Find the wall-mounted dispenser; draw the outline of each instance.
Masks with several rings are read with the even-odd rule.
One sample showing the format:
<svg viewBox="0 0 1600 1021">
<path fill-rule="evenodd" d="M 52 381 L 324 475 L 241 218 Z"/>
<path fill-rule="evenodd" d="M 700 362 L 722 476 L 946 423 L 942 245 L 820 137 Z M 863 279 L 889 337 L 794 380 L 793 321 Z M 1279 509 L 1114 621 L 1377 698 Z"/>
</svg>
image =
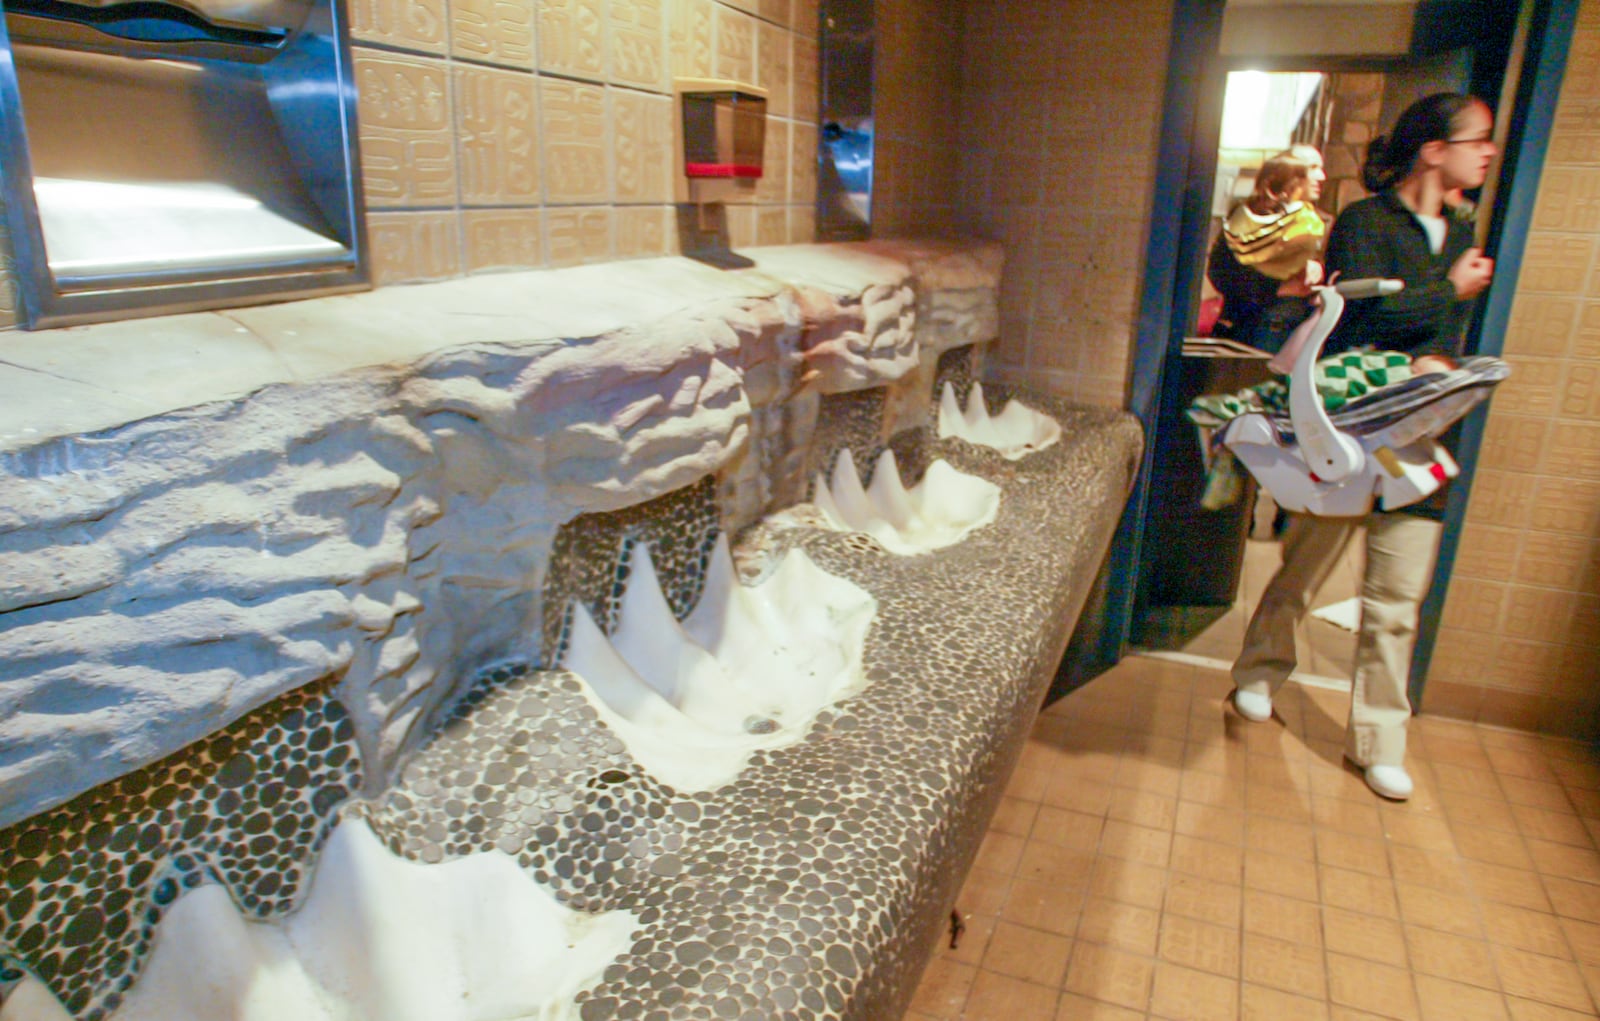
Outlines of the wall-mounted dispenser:
<svg viewBox="0 0 1600 1021">
<path fill-rule="evenodd" d="M 766 91 L 748 84 L 714 79 L 677 79 L 673 85 L 681 113 L 677 120 L 679 171 L 676 178 L 680 251 L 687 256 L 728 268 L 751 265 L 751 261 L 730 252 L 725 203 L 754 200 L 757 180 L 762 176 L 766 120 Z"/>
<path fill-rule="evenodd" d="M 0 40 L 0 173 L 26 322 L 36 327 L 203 308 L 367 286 L 348 41 L 334 0 L 5 0 Z"/>
</svg>

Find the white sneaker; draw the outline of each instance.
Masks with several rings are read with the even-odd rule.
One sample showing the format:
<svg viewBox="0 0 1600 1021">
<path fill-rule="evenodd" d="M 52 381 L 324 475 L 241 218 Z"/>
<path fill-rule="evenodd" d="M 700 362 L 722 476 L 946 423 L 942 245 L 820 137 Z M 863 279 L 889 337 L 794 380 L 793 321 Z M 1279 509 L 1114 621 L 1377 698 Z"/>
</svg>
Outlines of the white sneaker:
<svg viewBox="0 0 1600 1021">
<path fill-rule="evenodd" d="M 1266 722 L 1272 718 L 1272 704 L 1270 695 L 1257 694 L 1236 688 L 1232 696 L 1235 707 L 1241 716 L 1253 722 Z"/>
<path fill-rule="evenodd" d="M 1413 781 L 1403 767 L 1388 765 L 1373 765 L 1365 768 L 1364 775 L 1367 785 L 1375 792 L 1381 796 L 1392 800 L 1403 801 L 1410 797 L 1414 789 Z"/>
</svg>

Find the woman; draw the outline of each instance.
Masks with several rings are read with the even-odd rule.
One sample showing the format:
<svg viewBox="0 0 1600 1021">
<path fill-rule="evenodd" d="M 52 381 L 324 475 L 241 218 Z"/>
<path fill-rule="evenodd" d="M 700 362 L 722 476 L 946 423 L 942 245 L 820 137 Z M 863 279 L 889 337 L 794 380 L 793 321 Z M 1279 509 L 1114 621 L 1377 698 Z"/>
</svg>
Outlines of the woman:
<svg viewBox="0 0 1600 1021">
<path fill-rule="evenodd" d="M 1233 210 L 1225 222 L 1208 258 L 1207 275 L 1224 300 L 1214 335 L 1236 339 L 1266 351 L 1276 352 L 1290 332 L 1308 314 L 1310 288 L 1321 281 L 1322 267 L 1318 260 L 1326 231 L 1323 219 L 1311 203 L 1319 196 L 1325 176 L 1320 153 L 1311 146 L 1298 146 L 1266 160 L 1256 175 L 1251 196 Z"/>
<path fill-rule="evenodd" d="M 1474 298 L 1490 284 L 1494 265 L 1473 244 L 1470 225 L 1446 212 L 1445 195 L 1455 189 L 1475 189 L 1484 182 L 1496 150 L 1491 112 L 1482 101 L 1458 94 L 1438 94 L 1418 101 L 1402 113 L 1392 134 L 1370 144 L 1362 179 L 1374 196 L 1351 205 L 1338 218 L 1328 240 L 1327 270 L 1346 279 L 1369 277 L 1399 278 L 1406 287 L 1395 295 L 1351 301 L 1324 349 L 1331 354 L 1363 346 L 1405 351 L 1423 360 L 1454 355 Z M 1283 565 L 1272 579 L 1249 625 L 1242 653 L 1233 666 L 1235 707 L 1247 720 L 1262 721 L 1271 716 L 1271 698 L 1296 666 L 1294 629 L 1355 531 L 1365 527 L 1367 557 L 1360 598 L 1362 611 L 1345 753 L 1377 794 L 1397 801 L 1409 797 L 1414 785 L 1404 766 L 1406 727 L 1410 716 L 1407 683 L 1420 603 L 1431 580 L 1441 529 L 1436 512 L 1421 506 L 1394 513 L 1375 512 L 1363 518 L 1320 518 L 1295 514 L 1283 544 Z"/>
</svg>

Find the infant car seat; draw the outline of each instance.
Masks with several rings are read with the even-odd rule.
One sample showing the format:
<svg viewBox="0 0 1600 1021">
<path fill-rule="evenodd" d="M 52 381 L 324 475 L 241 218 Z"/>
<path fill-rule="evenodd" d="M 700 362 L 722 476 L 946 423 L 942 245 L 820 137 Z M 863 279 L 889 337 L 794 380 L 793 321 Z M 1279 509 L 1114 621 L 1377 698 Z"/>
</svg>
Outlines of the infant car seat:
<svg viewBox="0 0 1600 1021">
<path fill-rule="evenodd" d="M 1404 284 L 1396 280 L 1362 279 L 1317 288 L 1318 307 L 1294 332 L 1269 366 L 1289 375 L 1289 416 L 1255 412 L 1237 415 L 1218 431 L 1213 442 L 1225 445 L 1283 509 L 1321 516 L 1363 516 L 1378 502 L 1384 510 L 1394 510 L 1423 500 L 1460 472 L 1457 465 L 1435 438 L 1482 401 L 1510 372 L 1505 363 L 1492 357 L 1472 357 L 1450 372 L 1424 374 L 1374 391 L 1329 414 L 1314 382 L 1322 346 L 1337 324 L 1347 298 L 1361 299 L 1399 292 Z"/>
</svg>

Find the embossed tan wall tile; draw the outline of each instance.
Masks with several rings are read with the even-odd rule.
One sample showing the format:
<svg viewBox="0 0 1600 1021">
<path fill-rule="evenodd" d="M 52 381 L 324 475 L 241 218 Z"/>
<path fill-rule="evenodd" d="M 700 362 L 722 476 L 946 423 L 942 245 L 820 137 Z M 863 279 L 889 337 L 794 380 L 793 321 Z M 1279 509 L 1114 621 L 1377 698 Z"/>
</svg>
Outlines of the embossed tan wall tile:
<svg viewBox="0 0 1600 1021">
<path fill-rule="evenodd" d="M 1493 406 L 1497 412 L 1528 415 L 1549 416 L 1554 410 L 1564 388 L 1568 363 L 1558 359 L 1527 357 L 1518 357 L 1514 359 L 1515 366 L 1510 378 L 1495 389 Z"/>
<path fill-rule="evenodd" d="M 793 38 L 790 108 L 792 117 L 798 121 L 815 123 L 819 120 L 820 88 L 819 48 L 815 38 L 798 33 Z"/>
<path fill-rule="evenodd" d="M 798 34 L 813 40 L 818 38 L 820 27 L 820 0 L 792 0 L 791 24 Z"/>
<path fill-rule="evenodd" d="M 788 28 L 792 26 L 790 0 L 759 0 L 757 14 L 764 19 L 774 23 L 781 27 Z"/>
<path fill-rule="evenodd" d="M 816 171 L 818 131 L 814 125 L 795 123 L 791 125 L 791 142 L 789 199 L 793 203 L 814 207 L 816 201 L 817 187 Z"/>
<path fill-rule="evenodd" d="M 1473 478 L 1467 521 L 1511 528 L 1522 528 L 1528 526 L 1534 496 L 1529 487 L 1529 479 L 1524 475 L 1481 467 Z"/>
<path fill-rule="evenodd" d="M 381 55 L 358 49 L 353 62 L 359 94 L 359 135 L 365 198 L 369 207 L 453 205 L 457 198 L 455 147 L 450 115 L 449 76 L 445 64 L 423 58 Z"/>
<path fill-rule="evenodd" d="M 775 25 L 763 22 L 757 26 L 757 77 L 756 84 L 767 91 L 767 111 L 769 115 L 789 116 L 791 109 L 790 96 L 791 92 L 793 33 Z"/>
<path fill-rule="evenodd" d="M 1535 229 L 1562 231 L 1600 231 L 1600 168 L 1551 167 L 1546 169 L 1540 182 L 1534 219 Z"/>
<path fill-rule="evenodd" d="M 543 214 L 538 208 L 494 210 L 469 210 L 463 214 L 468 272 L 541 267 L 544 263 L 542 244 Z"/>
<path fill-rule="evenodd" d="M 1565 354 L 1572 334 L 1580 303 L 1577 299 L 1536 294 L 1519 293 L 1514 299 L 1512 315 L 1505 337 L 1504 350 L 1509 354 L 1524 354 L 1556 358 Z M 1596 316 L 1596 331 L 1600 334 L 1600 316 Z"/>
<path fill-rule="evenodd" d="M 1431 711 L 1433 707 L 1430 699 L 1436 682 L 1457 682 L 1477 685 L 1481 683 L 1483 665 L 1496 657 L 1500 638 L 1492 632 L 1442 625 L 1429 668 L 1428 681 L 1424 703 Z M 1452 598 L 1456 586 L 1452 582 Z"/>
<path fill-rule="evenodd" d="M 1480 466 L 1489 469 L 1499 469 L 1523 473 L 1538 473 L 1544 451 L 1549 422 L 1541 419 L 1500 413 L 1491 415 L 1485 433 L 1485 439 L 1480 456 Z"/>
<path fill-rule="evenodd" d="M 1561 103 L 1556 116 L 1547 157 L 1550 164 L 1565 164 L 1600 165 L 1600 98 L 1592 99 L 1575 99 Z"/>
<path fill-rule="evenodd" d="M 726 207 L 729 242 L 730 247 L 736 250 L 757 245 L 756 207 L 752 205 L 730 205 Z"/>
<path fill-rule="evenodd" d="M 611 95 L 617 202 L 626 203 L 669 203 L 673 198 L 671 175 L 674 171 L 672 117 L 675 101 L 668 97 L 642 94 L 625 90 L 614 90 Z"/>
<path fill-rule="evenodd" d="M 1520 583 L 1600 596 L 1600 547 L 1591 536 L 1531 531 L 1524 537 L 1514 572 L 1505 575 Z"/>
<path fill-rule="evenodd" d="M 756 211 L 757 220 L 756 227 L 756 244 L 765 246 L 786 244 L 787 235 L 787 213 L 785 208 L 781 207 L 774 208 L 758 207 Z"/>
<path fill-rule="evenodd" d="M 1569 349 L 1569 357 L 1582 360 L 1600 361 L 1600 301 L 1583 302 L 1580 311 L 1577 328 L 1572 332 Z"/>
<path fill-rule="evenodd" d="M 458 65 L 455 69 L 457 123 L 462 201 L 470 205 L 531 205 L 540 200 L 538 116 L 535 94 L 536 78 L 530 73 Z"/>
<path fill-rule="evenodd" d="M 610 37 L 609 41 L 610 77 L 611 82 L 660 91 L 666 88 L 666 23 L 663 7 L 664 0 L 609 0 Z"/>
<path fill-rule="evenodd" d="M 1600 480 L 1600 422 L 1586 423 L 1557 421 L 1550 427 L 1549 446 L 1544 459 L 1545 471 L 1548 475 L 1593 481 Z"/>
<path fill-rule="evenodd" d="M 603 0 L 538 0 L 538 37 L 539 69 L 599 81 L 606 74 L 605 37 L 605 13 Z"/>
<path fill-rule="evenodd" d="M 763 203 L 787 203 L 790 180 L 789 168 L 790 148 L 790 123 L 785 120 L 770 117 L 766 119 L 763 155 L 763 176 L 758 180 L 757 201 Z"/>
<path fill-rule="evenodd" d="M 1594 31 L 1579 30 L 1574 32 L 1562 82 L 1561 97 L 1563 104 L 1570 101 L 1600 98 L 1600 39 Z"/>
<path fill-rule="evenodd" d="M 1587 651 L 1573 646 L 1509 638 L 1503 641 L 1499 656 L 1481 661 L 1488 668 L 1480 674 L 1483 681 L 1496 687 L 1563 698 L 1595 697 L 1592 685 L 1596 659 Z"/>
<path fill-rule="evenodd" d="M 542 130 L 547 201 L 551 203 L 597 203 L 610 201 L 611 196 L 606 90 L 601 87 L 553 79 L 540 79 Z"/>
<path fill-rule="evenodd" d="M 674 77 L 712 78 L 715 72 L 714 29 L 716 8 L 711 0 L 674 0 L 669 12 L 669 66 Z"/>
<path fill-rule="evenodd" d="M 451 0 L 451 48 L 453 55 L 462 58 L 512 66 L 531 70 L 535 65 L 533 0 Z"/>
<path fill-rule="evenodd" d="M 1590 482 L 1568 478 L 1540 478 L 1533 493 L 1526 498 L 1528 503 L 1528 521 L 1531 527 L 1547 531 L 1568 533 L 1593 537 L 1600 534 L 1600 483 Z M 1477 504 L 1481 474 L 1474 481 L 1472 503 Z"/>
<path fill-rule="evenodd" d="M 716 10 L 716 52 L 715 73 L 717 77 L 754 85 L 756 78 L 756 21 L 749 14 L 720 5 Z"/>
<path fill-rule="evenodd" d="M 613 209 L 603 207 L 568 207 L 546 209 L 546 233 L 548 240 L 549 264 L 555 266 L 604 261 L 611 257 Z"/>
<path fill-rule="evenodd" d="M 801 205 L 793 205 L 789 206 L 789 236 L 788 243 L 795 244 L 813 243 L 816 239 L 815 216 L 814 204 Z"/>
<path fill-rule="evenodd" d="M 367 216 L 369 251 L 374 284 L 383 285 L 445 279 L 461 273 L 458 218 L 453 212 L 375 212 Z"/>
<path fill-rule="evenodd" d="M 1508 586 L 1503 632 L 1509 636 L 1552 642 L 1585 645 L 1592 648 L 1600 643 L 1600 597 L 1517 585 Z"/>
<path fill-rule="evenodd" d="M 1495 634 L 1500 632 L 1502 612 L 1506 596 L 1506 587 L 1503 583 L 1471 578 L 1454 578 L 1450 584 L 1441 621 L 1442 625 L 1484 634 Z"/>
<path fill-rule="evenodd" d="M 15 326 L 21 320 L 20 296 L 16 276 L 14 256 L 4 215 L 4 200 L 0 197 L 0 328 Z"/>
<path fill-rule="evenodd" d="M 639 258 L 672 255 L 678 251 L 673 207 L 669 206 L 619 206 L 614 212 L 616 235 L 616 256 L 620 258 Z"/>
<path fill-rule="evenodd" d="M 1565 377 L 1562 382 L 1559 403 L 1559 414 L 1566 417 L 1600 420 L 1600 363 L 1577 363 L 1569 362 L 1565 365 Z"/>
<path fill-rule="evenodd" d="M 446 52 L 446 0 L 350 0 L 351 37 L 355 40 L 442 55 Z"/>
<path fill-rule="evenodd" d="M 1519 281 L 1519 290 L 1535 291 L 1558 294 L 1581 294 L 1585 289 L 1593 246 L 1592 238 L 1576 235 L 1530 234 Z"/>
<path fill-rule="evenodd" d="M 759 0 L 720 0 L 724 5 L 746 13 L 753 14 L 759 13 Z"/>
<path fill-rule="evenodd" d="M 1463 529 L 1455 571 L 1461 576 L 1501 580 L 1510 578 L 1517 565 L 1517 552 L 1522 533 L 1513 529 L 1468 522 Z"/>
</svg>

